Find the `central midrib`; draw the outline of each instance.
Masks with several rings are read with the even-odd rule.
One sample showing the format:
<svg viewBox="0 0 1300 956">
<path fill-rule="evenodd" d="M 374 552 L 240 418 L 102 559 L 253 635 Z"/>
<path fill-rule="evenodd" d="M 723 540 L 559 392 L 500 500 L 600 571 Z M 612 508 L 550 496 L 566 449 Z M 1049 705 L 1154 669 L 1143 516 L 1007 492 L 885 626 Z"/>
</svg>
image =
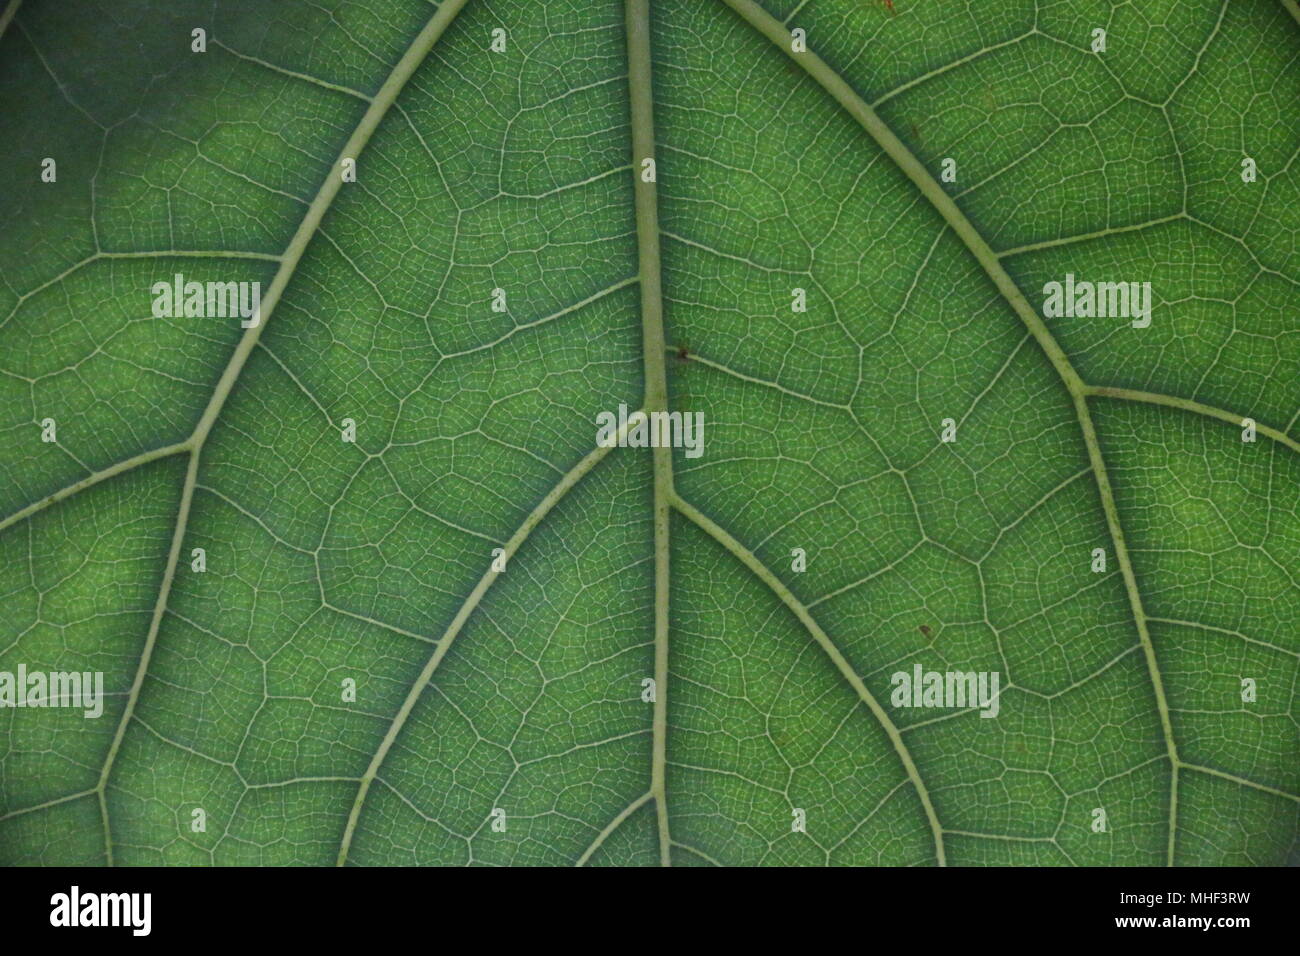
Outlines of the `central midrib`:
<svg viewBox="0 0 1300 956">
<path fill-rule="evenodd" d="M 657 165 L 655 153 L 649 0 L 627 0 L 625 9 L 630 113 L 643 342 L 644 408 L 647 413 L 668 411 L 661 278 L 660 235 L 657 212 Z M 653 448 L 654 628 L 654 670 L 655 692 L 652 722 L 651 793 L 655 801 L 661 866 L 671 866 L 671 842 L 666 793 L 671 501 L 673 497 L 672 448 L 660 444 Z"/>
</svg>

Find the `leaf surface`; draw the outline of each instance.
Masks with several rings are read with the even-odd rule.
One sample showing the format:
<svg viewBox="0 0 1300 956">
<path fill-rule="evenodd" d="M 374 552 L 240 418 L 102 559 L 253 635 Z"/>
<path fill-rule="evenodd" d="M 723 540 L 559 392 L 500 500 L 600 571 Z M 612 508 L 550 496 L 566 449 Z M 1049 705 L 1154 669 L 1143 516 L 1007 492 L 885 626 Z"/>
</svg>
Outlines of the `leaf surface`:
<svg viewBox="0 0 1300 956">
<path fill-rule="evenodd" d="M 0 708 L 0 860 L 8 864 L 1181 865 L 1287 863 L 1300 845 L 1298 379 L 1300 10 L 1292 0 L 944 3 L 844 0 L 511 0 L 103 3 L 26 0 L 0 15 L 0 112 L 9 184 L 0 196 L 0 670 L 102 672 L 106 697 L 98 720 L 74 708 Z M 174 277 L 262 283 L 262 321 L 151 316 L 151 286 Z M 596 416 L 619 407 L 703 414 L 704 453 L 597 445 Z M 1152 283 L 1152 319 L 1044 317 L 1043 287 L 1065 278 Z M 916 668 L 1001 675 L 995 719 L 971 707 L 897 707 L 894 675 Z"/>
</svg>

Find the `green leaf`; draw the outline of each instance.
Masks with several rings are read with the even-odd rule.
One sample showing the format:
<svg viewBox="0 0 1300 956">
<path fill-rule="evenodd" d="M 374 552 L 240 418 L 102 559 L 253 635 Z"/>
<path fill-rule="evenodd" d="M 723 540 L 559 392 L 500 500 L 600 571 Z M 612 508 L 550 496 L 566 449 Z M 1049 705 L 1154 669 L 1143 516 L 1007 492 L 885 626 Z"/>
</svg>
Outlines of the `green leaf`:
<svg viewBox="0 0 1300 956">
<path fill-rule="evenodd" d="M 1300 274 L 1300 9 L 1293 0 L 923 2 L 859 0 L 393 0 L 259 3 L 11 1 L 0 16 L 0 135 L 9 185 L 0 196 L 0 674 L 102 673 L 103 716 L 75 707 L 0 707 L 0 862 L 24 864 L 1283 864 L 1300 847 L 1298 325 Z M 189 281 L 261 283 L 260 322 L 245 329 L 236 317 L 154 317 L 155 285 L 180 273 Z M 598 445 L 597 416 L 620 407 L 703 415 L 703 451 Z M 1044 300 L 1065 280 L 1151 283 L 1151 317 L 1055 315 Z M 896 688 L 917 670 L 999 676 L 997 698 L 921 708 Z"/>
</svg>

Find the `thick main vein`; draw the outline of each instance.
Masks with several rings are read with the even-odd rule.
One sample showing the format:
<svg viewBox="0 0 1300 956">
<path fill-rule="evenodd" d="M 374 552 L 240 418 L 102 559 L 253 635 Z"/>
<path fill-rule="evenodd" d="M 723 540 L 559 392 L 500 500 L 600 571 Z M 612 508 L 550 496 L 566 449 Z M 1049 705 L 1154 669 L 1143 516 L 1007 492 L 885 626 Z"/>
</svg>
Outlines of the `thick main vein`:
<svg viewBox="0 0 1300 956">
<path fill-rule="evenodd" d="M 330 170 L 282 256 L 280 265 L 262 302 L 260 323 L 244 332 L 190 438 L 183 444 L 190 455 L 172 540 L 151 621 L 137 670 L 95 791 L 98 797 L 105 838 L 106 863 L 113 864 L 111 831 L 106 798 L 107 785 L 119 749 L 138 702 L 170 594 L 191 511 L 202 449 L 249 357 L 324 216 L 342 187 L 341 160 L 359 156 L 403 87 L 468 0 L 445 0 L 405 52 L 381 87 Z"/>
<path fill-rule="evenodd" d="M 1033 336 L 1057 372 L 1073 402 L 1124 583 L 1152 685 L 1171 767 L 1169 826 L 1166 863 L 1173 864 L 1177 808 L 1177 783 L 1180 764 L 1161 675 L 1109 478 L 1087 402 L 1088 389 L 1034 308 L 1001 264 L 998 255 L 920 161 L 839 73 L 813 52 L 794 53 L 790 31 L 753 0 L 722 0 L 727 6 L 789 56 L 851 115 L 907 176 L 956 233 Z"/>
<path fill-rule="evenodd" d="M 643 176 L 643 160 L 655 160 L 649 7 L 649 0 L 626 0 L 625 14 L 629 71 L 629 90 L 641 302 L 645 389 L 644 408 L 647 413 L 667 412 L 667 393 L 656 176 Z M 673 493 L 672 448 L 653 447 L 653 494 L 655 577 L 654 601 L 655 693 L 653 716 L 651 792 L 656 803 L 661 865 L 671 866 L 671 840 L 666 798 L 666 752 L 670 570 L 669 563 L 671 504 Z"/>
</svg>

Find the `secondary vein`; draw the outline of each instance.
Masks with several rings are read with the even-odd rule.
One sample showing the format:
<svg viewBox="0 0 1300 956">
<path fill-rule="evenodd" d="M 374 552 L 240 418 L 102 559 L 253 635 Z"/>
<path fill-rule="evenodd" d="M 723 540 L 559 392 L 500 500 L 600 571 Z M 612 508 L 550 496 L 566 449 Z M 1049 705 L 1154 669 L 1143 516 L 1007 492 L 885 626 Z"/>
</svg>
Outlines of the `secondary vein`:
<svg viewBox="0 0 1300 956">
<path fill-rule="evenodd" d="M 679 496 L 674 495 L 672 505 L 737 558 L 776 595 L 799 620 L 875 717 L 890 739 L 909 779 L 917 793 L 932 831 L 938 865 L 946 865 L 943 832 L 927 788 L 897 727 L 836 645 L 813 617 L 809 610 L 778 577 L 751 552 L 711 519 Z"/>
<path fill-rule="evenodd" d="M 445 0 L 395 66 L 330 169 L 282 257 L 280 265 L 262 302 L 261 321 L 244 332 L 190 438 L 186 443 L 190 456 L 173 537 L 151 622 L 134 680 L 96 787 L 104 832 L 107 865 L 113 865 L 111 829 L 105 794 L 115 759 L 134 713 L 155 646 L 176 570 L 192 506 L 202 449 L 237 379 L 266 326 L 305 251 L 342 185 L 341 159 L 358 157 L 403 87 L 468 0 Z"/>
<path fill-rule="evenodd" d="M 1165 406 L 1195 413 L 1237 425 L 1243 425 L 1244 416 L 1188 399 L 1157 393 L 1119 387 L 1087 386 L 1084 393 L 1088 396 L 1099 397 Z M 1256 422 L 1256 431 L 1288 447 L 1293 451 L 1300 452 L 1300 442 L 1282 431 Z"/>
<path fill-rule="evenodd" d="M 362 777 L 345 828 L 336 865 L 343 866 L 346 862 L 368 791 L 385 759 L 423 692 L 467 621 L 492 585 L 503 572 L 494 569 L 497 563 L 494 559 L 460 607 L 408 693 Z M 618 440 L 628 432 L 626 426 L 609 445 L 597 446 L 567 472 L 533 509 L 506 543 L 502 555 L 506 566 L 533 530 L 575 485 L 618 445 Z"/>
<path fill-rule="evenodd" d="M 877 143 L 958 235 L 1042 348 L 1072 398 L 1131 609 L 1145 657 L 1171 766 L 1169 829 L 1166 862 L 1172 866 L 1174 855 L 1179 760 L 1161 676 L 1105 464 L 1087 404 L 1088 388 L 1027 298 L 1003 267 L 997 254 L 928 170 L 841 75 L 811 50 L 793 53 L 791 32 L 753 0 L 720 0 L 786 54 L 842 106 Z"/>
</svg>

